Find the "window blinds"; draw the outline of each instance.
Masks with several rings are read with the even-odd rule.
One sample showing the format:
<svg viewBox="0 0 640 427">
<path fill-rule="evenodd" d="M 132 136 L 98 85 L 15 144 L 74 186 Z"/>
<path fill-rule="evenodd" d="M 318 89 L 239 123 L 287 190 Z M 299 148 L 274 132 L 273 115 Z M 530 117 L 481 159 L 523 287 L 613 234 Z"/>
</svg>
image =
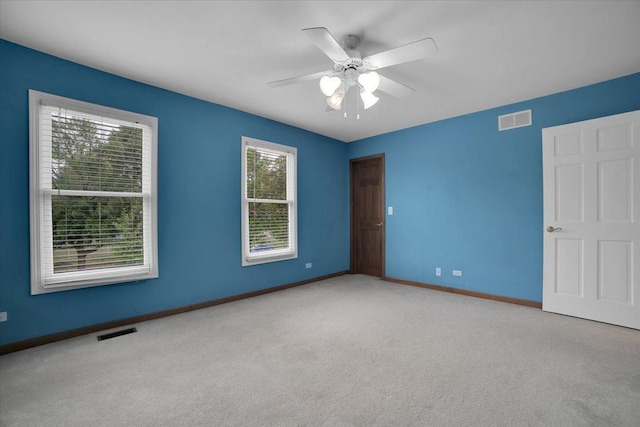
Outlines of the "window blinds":
<svg viewBox="0 0 640 427">
<path fill-rule="evenodd" d="M 257 144 L 250 141 L 245 144 L 245 219 L 246 223 L 245 236 L 245 256 L 248 260 L 268 257 L 292 255 L 296 253 L 295 204 L 295 151 L 283 146 L 283 150 L 273 149 L 276 144 Z"/>
<path fill-rule="evenodd" d="M 42 103 L 39 107 L 39 183 L 42 198 L 40 219 L 41 259 L 42 278 L 44 287 L 67 286 L 73 282 L 109 280 L 122 275 L 134 279 L 150 272 L 150 241 L 151 231 L 150 202 L 152 179 L 151 129 L 147 125 L 94 115 Z"/>
</svg>

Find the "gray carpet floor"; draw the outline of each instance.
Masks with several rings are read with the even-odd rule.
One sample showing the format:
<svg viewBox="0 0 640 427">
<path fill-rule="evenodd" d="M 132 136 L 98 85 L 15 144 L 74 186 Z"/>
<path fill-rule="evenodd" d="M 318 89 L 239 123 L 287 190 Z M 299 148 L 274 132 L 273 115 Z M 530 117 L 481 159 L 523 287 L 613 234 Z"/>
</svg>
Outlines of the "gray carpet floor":
<svg viewBox="0 0 640 427">
<path fill-rule="evenodd" d="M 542 312 L 531 308 L 384 282 L 374 278 L 348 275 L 258 297 L 134 325 L 139 332 L 99 342 L 94 334 L 0 356 L 0 424 L 4 426 L 509 426 L 640 426 L 640 331 Z"/>
</svg>

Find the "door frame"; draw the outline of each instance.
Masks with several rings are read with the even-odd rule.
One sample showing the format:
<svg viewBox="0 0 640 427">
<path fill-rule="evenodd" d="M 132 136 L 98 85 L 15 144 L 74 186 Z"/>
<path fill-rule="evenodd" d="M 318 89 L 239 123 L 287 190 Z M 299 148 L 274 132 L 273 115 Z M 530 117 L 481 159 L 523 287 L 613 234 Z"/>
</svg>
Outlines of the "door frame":
<svg viewBox="0 0 640 427">
<path fill-rule="evenodd" d="M 383 222 L 381 237 L 381 278 L 386 277 L 386 208 L 385 153 L 381 153 L 372 155 L 350 159 L 349 164 L 349 177 L 350 183 L 349 187 L 350 193 L 349 197 L 350 219 L 350 274 L 356 274 L 356 250 L 355 239 L 356 233 L 355 226 L 354 203 L 354 164 L 378 158 L 381 162 L 381 181 L 380 186 L 382 206 Z"/>
</svg>

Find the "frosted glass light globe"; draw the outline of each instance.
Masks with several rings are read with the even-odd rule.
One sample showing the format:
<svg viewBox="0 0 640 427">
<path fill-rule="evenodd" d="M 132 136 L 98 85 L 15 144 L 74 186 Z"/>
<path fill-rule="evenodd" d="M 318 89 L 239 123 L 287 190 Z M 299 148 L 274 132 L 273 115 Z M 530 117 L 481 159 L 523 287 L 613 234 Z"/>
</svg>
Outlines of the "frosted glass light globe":
<svg viewBox="0 0 640 427">
<path fill-rule="evenodd" d="M 364 91 L 361 91 L 360 96 L 363 102 L 365 110 L 371 107 L 377 103 L 379 99 L 379 98 L 372 94 L 372 93 Z"/>
<path fill-rule="evenodd" d="M 380 81 L 380 75 L 374 71 L 370 71 L 372 72 L 360 74 L 358 77 L 358 82 L 366 92 L 372 93 L 379 87 Z"/>
<path fill-rule="evenodd" d="M 341 83 L 341 79 L 339 77 L 335 77 L 323 76 L 320 80 L 319 84 L 321 90 L 324 95 L 329 97 L 333 95 L 338 87 L 339 87 Z"/>
<path fill-rule="evenodd" d="M 341 108 L 341 104 L 343 100 L 344 96 L 344 91 L 336 91 L 333 95 L 327 98 L 327 104 L 332 108 L 335 110 L 340 110 Z"/>
</svg>

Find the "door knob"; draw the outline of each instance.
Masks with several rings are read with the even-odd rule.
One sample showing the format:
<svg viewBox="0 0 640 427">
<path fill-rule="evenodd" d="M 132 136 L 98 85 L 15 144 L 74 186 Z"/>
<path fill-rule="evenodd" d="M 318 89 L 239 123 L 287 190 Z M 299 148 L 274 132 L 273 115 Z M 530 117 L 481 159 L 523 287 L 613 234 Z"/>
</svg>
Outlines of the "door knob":
<svg viewBox="0 0 640 427">
<path fill-rule="evenodd" d="M 551 233 L 553 232 L 562 230 L 562 228 L 558 227 L 559 228 L 555 228 L 552 226 L 548 226 L 546 229 L 546 231 Z"/>
<path fill-rule="evenodd" d="M 379 227 L 380 227 L 384 224 L 382 222 L 377 224 L 375 225 Z"/>
</svg>

